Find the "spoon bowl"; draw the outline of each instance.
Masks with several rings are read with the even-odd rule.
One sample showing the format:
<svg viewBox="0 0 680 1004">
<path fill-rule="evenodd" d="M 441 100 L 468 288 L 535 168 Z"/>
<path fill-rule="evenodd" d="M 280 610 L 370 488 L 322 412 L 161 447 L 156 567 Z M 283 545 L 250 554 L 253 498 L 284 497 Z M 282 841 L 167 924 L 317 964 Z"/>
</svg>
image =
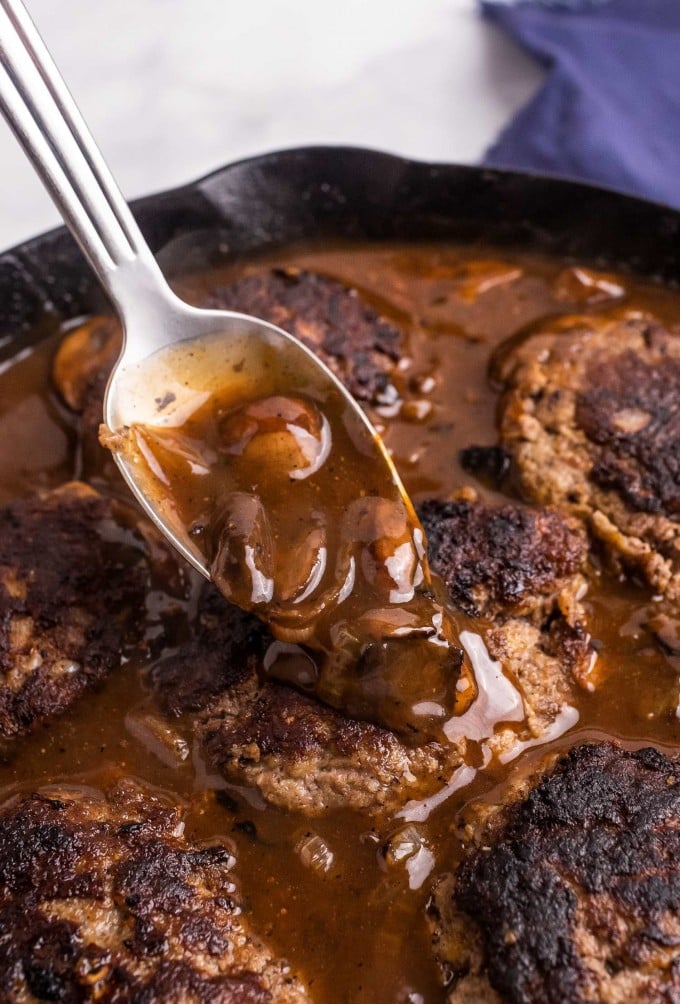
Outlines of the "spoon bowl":
<svg viewBox="0 0 680 1004">
<path fill-rule="evenodd" d="M 341 382 L 305 345 L 280 328 L 242 313 L 197 309 L 179 300 L 169 289 L 160 302 L 169 310 L 152 321 L 161 328 L 145 327 L 144 338 L 127 338 L 108 383 L 104 403 L 104 442 L 110 447 L 123 477 L 146 513 L 179 551 L 205 578 L 212 578 L 204 551 L 194 542 L 184 522 L 168 503 L 168 496 L 161 481 L 150 478 L 134 451 L 117 448 L 116 433 L 134 426 L 163 430 L 180 429 L 193 412 L 211 395 L 223 390 L 227 382 L 244 397 L 256 396 L 262 353 L 274 354 L 279 373 L 296 375 L 300 384 L 317 388 L 332 387 L 344 402 L 343 421 L 376 464 L 384 468 L 394 490 L 411 513 L 412 506 L 396 470 L 377 432 Z"/>
</svg>

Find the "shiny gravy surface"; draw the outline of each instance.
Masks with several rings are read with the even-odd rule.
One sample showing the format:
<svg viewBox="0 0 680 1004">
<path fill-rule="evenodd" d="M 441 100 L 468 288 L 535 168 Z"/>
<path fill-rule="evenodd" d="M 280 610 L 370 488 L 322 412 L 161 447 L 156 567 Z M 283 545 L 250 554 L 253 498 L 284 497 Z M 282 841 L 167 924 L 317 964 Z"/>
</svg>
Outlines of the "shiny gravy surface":
<svg viewBox="0 0 680 1004">
<path fill-rule="evenodd" d="M 445 997 L 429 948 L 423 912 L 431 876 L 453 867 L 462 850 L 455 820 L 470 798 L 500 799 L 507 784 L 536 770 L 547 753 L 586 737 L 612 735 L 632 745 L 680 746 L 678 659 L 661 648 L 642 625 L 650 594 L 633 585 L 600 572 L 584 601 L 599 651 L 599 687 L 577 694 L 578 723 L 558 739 L 530 749 L 506 766 L 493 762 L 435 800 L 417 828 L 432 853 L 426 870 L 414 881 L 399 854 L 389 853 L 404 826 L 397 820 L 376 826 L 362 814 L 344 810 L 313 820 L 267 808 L 248 791 L 227 786 L 191 747 L 189 725 L 173 721 L 170 739 L 145 679 L 146 665 L 127 664 L 62 717 L 3 750 L 0 772 L 1 798 L 54 782 L 103 787 L 122 772 L 182 798 L 188 806 L 188 836 L 226 839 L 236 848 L 238 883 L 254 924 L 304 974 L 314 999 L 325 1002 L 434 1004 Z M 199 304 L 212 284 L 272 266 L 297 266 L 328 275 L 357 288 L 365 299 L 406 332 L 407 345 L 394 379 L 402 403 L 372 413 L 412 498 L 443 497 L 472 484 L 484 499 L 503 498 L 462 470 L 458 454 L 463 447 L 495 442 L 496 394 L 487 377 L 488 358 L 496 346 L 525 325 L 548 314 L 601 310 L 613 301 L 651 312 L 667 323 L 680 324 L 680 294 L 624 276 L 598 276 L 586 269 L 524 253 L 440 245 L 402 246 L 339 245 L 290 248 L 261 260 L 236 262 L 210 275 L 190 276 L 176 284 L 180 293 Z M 55 332 L 35 349 L 21 353 L 0 375 L 0 502 L 80 476 L 116 494 L 125 491 L 110 463 L 85 461 L 78 451 L 73 418 L 50 388 L 49 373 L 59 334 Z M 155 659 L 186 638 L 195 590 L 189 602 L 150 596 L 148 632 Z M 298 851 L 309 833 L 318 834 L 334 854 L 332 868 L 320 872 Z"/>
<path fill-rule="evenodd" d="M 452 613 L 447 609 L 444 586 L 430 573 L 423 528 L 377 436 L 360 418 L 337 386 L 300 351 L 292 357 L 287 345 L 246 335 L 226 341 L 218 334 L 164 349 L 135 369 L 131 385 L 158 402 L 146 423 L 135 423 L 118 432 L 104 431 L 101 441 L 122 457 L 166 523 L 195 546 L 218 589 L 232 603 L 266 621 L 275 639 L 264 661 L 269 675 L 290 681 L 347 714 L 399 731 L 410 742 L 441 736 L 444 723 L 454 712 L 462 657 Z"/>
</svg>

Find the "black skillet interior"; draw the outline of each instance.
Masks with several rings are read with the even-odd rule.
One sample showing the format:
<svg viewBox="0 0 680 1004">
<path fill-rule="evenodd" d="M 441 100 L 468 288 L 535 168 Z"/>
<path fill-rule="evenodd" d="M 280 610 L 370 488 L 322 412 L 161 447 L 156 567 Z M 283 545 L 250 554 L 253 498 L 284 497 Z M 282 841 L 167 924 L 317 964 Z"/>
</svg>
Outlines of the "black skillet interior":
<svg viewBox="0 0 680 1004">
<path fill-rule="evenodd" d="M 251 253 L 297 241 L 324 238 L 359 238 L 373 240 L 449 240 L 530 248 L 674 282 L 680 277 L 680 212 L 610 191 L 561 180 L 473 167 L 425 164 L 370 150 L 338 147 L 311 147 L 267 154 L 230 165 L 192 184 L 138 200 L 132 207 L 167 275 L 216 264 L 229 255 Z M 45 314 L 60 321 L 102 308 L 103 296 L 70 235 L 62 228 L 26 242 L 0 255 L 0 348 L 5 356 L 22 346 Z"/>
</svg>

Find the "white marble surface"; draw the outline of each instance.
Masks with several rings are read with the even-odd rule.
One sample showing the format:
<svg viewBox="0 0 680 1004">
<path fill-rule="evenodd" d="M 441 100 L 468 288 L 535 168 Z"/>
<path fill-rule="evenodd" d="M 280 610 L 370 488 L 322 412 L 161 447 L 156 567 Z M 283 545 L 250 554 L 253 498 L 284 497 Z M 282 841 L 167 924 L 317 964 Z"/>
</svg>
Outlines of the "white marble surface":
<svg viewBox="0 0 680 1004">
<path fill-rule="evenodd" d="M 540 70 L 499 33 L 478 17 L 475 0 L 249 0 L 239 3 L 223 0 L 26 0 L 34 18 L 62 70 L 125 194 L 130 198 L 187 181 L 231 160 L 272 149 L 312 143 L 343 143 L 367 145 L 424 159 L 475 162 L 515 109 L 529 97 L 540 81 Z M 0 247 L 6 247 L 55 223 L 58 217 L 6 126 L 0 121 Z"/>
</svg>

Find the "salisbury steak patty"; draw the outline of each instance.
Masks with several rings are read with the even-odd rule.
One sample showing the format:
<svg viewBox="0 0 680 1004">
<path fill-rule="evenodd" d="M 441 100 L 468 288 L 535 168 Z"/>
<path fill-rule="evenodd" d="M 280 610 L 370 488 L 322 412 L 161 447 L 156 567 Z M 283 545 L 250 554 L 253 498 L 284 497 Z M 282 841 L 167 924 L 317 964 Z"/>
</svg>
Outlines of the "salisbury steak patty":
<svg viewBox="0 0 680 1004">
<path fill-rule="evenodd" d="M 347 807 L 374 812 L 388 810 L 446 781 L 461 759 L 458 749 L 431 742 L 417 748 L 408 747 L 392 732 L 366 722 L 353 720 L 284 684 L 261 680 L 265 652 L 273 640 L 261 622 L 224 601 L 212 588 L 207 588 L 202 598 L 192 639 L 175 655 L 155 666 L 151 677 L 164 708 L 174 714 L 193 712 L 196 734 L 210 761 L 230 781 L 255 787 L 270 804 L 314 816 L 332 808 Z"/>
<path fill-rule="evenodd" d="M 347 807 L 375 812 L 393 809 L 446 783 L 462 759 L 458 750 L 432 741 L 415 748 L 407 746 L 395 733 L 367 722 L 351 719 L 290 687 L 276 683 L 261 683 L 253 676 L 209 706 L 198 729 L 209 759 L 227 776 L 256 787 L 269 803 L 313 816 L 331 808 Z"/>
<path fill-rule="evenodd" d="M 361 300 L 357 292 L 330 278 L 297 269 L 288 268 L 242 277 L 227 285 L 213 290 L 206 305 L 251 314 L 283 328 L 315 351 L 338 376 L 357 399 L 374 403 L 384 400 L 390 381 L 390 375 L 401 351 L 403 336 L 398 329 Z"/>
<path fill-rule="evenodd" d="M 523 490 L 536 501 L 564 506 L 585 520 L 616 564 L 637 572 L 658 592 L 675 601 L 680 599 L 680 552 L 677 545 L 680 526 L 680 338 L 651 318 L 637 313 L 622 313 L 614 316 L 568 317 L 545 323 L 501 356 L 496 373 L 506 389 L 502 404 L 501 440 L 516 462 Z"/>
<path fill-rule="evenodd" d="M 263 680 L 267 649 L 273 640 L 261 623 L 237 610 L 209 589 L 202 598 L 192 638 L 174 655 L 156 667 L 152 675 L 160 699 L 170 713 L 194 712 L 195 731 L 210 761 L 229 781 L 254 786 L 271 804 L 312 815 L 343 806 L 384 813 L 439 789 L 461 763 L 466 750 L 467 719 L 463 716 L 447 742 L 410 747 L 391 731 L 349 718 L 282 683 Z M 572 696 L 573 681 L 590 663 L 592 655 L 577 596 L 584 587 L 585 535 L 576 522 L 549 511 L 509 505 L 499 509 L 467 500 L 455 502 L 427 502 L 419 510 L 430 539 L 431 566 L 444 578 L 454 604 L 469 612 L 472 606 L 486 617 L 478 626 L 490 653 L 509 671 L 518 688 L 517 699 L 524 722 L 522 728 L 501 728 L 496 736 L 475 736 L 476 740 L 489 738 L 497 754 L 511 756 L 518 740 L 536 738 L 554 722 Z"/>
<path fill-rule="evenodd" d="M 586 590 L 587 539 L 578 521 L 554 510 L 534 508 L 517 504 L 486 505 L 467 492 L 466 497 L 447 502 L 428 500 L 418 510 L 428 538 L 430 566 L 444 581 L 452 604 L 470 617 L 480 618 L 472 628 L 482 636 L 490 655 L 500 663 L 518 685 L 524 707 L 525 728 L 499 731 L 492 744 L 500 754 L 509 753 L 518 738 L 538 738 L 572 699 L 574 682 L 591 688 L 594 659 L 584 611 L 579 600 Z"/>
<path fill-rule="evenodd" d="M 232 878 L 233 857 L 225 845 L 197 846 L 184 839 L 181 812 L 130 782 L 120 782 L 104 797 L 82 791 L 50 789 L 0 809 L 0 999 L 4 1001 L 116 1001 L 143 1004 L 256 1004 L 306 1001 L 306 992 L 285 963 L 275 957 L 248 928 Z"/>
<path fill-rule="evenodd" d="M 535 612 L 572 583 L 572 578 L 583 571 L 587 542 L 579 522 L 553 510 L 531 508 L 510 503 L 500 506 L 486 505 L 469 497 L 447 502 L 428 500 L 418 507 L 418 512 L 428 538 L 428 552 L 433 570 L 444 580 L 451 602 L 470 617 L 492 616 L 511 611 L 517 615 Z"/>
<path fill-rule="evenodd" d="M 137 640 L 147 584 L 147 566 L 143 551 L 119 526 L 112 503 L 84 484 L 74 483 L 44 495 L 16 500 L 0 509 L 0 736 L 7 738 L 23 733 L 36 721 L 62 712 L 86 689 L 103 679 L 121 660 L 123 647 Z"/>
<path fill-rule="evenodd" d="M 475 846 L 454 877 L 442 878 L 436 887 L 430 913 L 436 953 L 451 983 L 450 1004 L 474 1001 L 551 1004 L 665 1002 L 680 1000 L 680 761 L 650 748 L 631 753 L 609 743 L 576 746 L 527 793 L 486 820 L 476 837 Z"/>
<path fill-rule="evenodd" d="M 191 711 L 204 713 L 210 704 L 244 680 L 251 679 L 262 666 L 267 649 L 274 640 L 261 620 L 226 601 L 214 587 L 205 585 L 201 591 L 190 637 L 175 654 L 166 658 L 154 666 L 151 672 L 151 680 L 165 709 L 175 717 Z"/>
</svg>

